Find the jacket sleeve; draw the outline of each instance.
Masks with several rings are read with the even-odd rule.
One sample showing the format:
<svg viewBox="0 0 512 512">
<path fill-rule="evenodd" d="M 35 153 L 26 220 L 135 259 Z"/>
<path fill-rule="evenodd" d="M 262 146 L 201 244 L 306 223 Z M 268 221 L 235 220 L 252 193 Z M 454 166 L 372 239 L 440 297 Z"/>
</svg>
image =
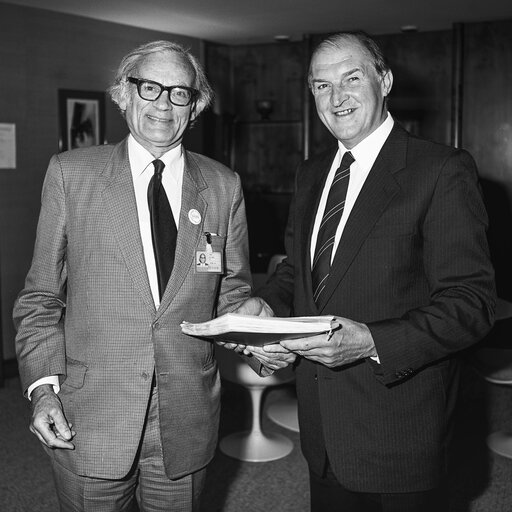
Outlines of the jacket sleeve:
<svg viewBox="0 0 512 512">
<path fill-rule="evenodd" d="M 43 185 L 41 209 L 38 224 L 32 264 L 27 276 L 24 289 L 20 293 L 14 305 L 13 318 L 17 333 L 15 342 L 22 386 L 24 393 L 33 382 L 43 377 L 65 375 L 65 365 L 64 316 L 65 318 L 67 277 L 66 254 L 67 241 L 66 234 L 66 206 L 63 177 L 58 156 L 54 156 L 50 162 Z"/>
<path fill-rule="evenodd" d="M 493 325 L 496 299 L 493 268 L 490 259 L 486 233 L 488 221 L 478 182 L 476 166 L 468 152 L 458 151 L 450 154 L 441 164 L 441 170 L 422 225 L 422 261 L 429 288 L 430 301 L 426 304 L 408 311 L 402 316 L 368 323 L 382 365 L 373 364 L 377 377 L 387 384 L 392 383 L 408 377 L 426 365 L 467 347 L 483 338 Z"/>
<path fill-rule="evenodd" d="M 217 309 L 217 314 L 221 315 L 233 310 L 250 296 L 252 283 L 249 261 L 249 254 L 248 235 L 246 219 L 245 205 L 240 178 L 236 174 L 236 183 L 231 203 L 225 250 L 225 274 L 221 283 Z"/>
</svg>

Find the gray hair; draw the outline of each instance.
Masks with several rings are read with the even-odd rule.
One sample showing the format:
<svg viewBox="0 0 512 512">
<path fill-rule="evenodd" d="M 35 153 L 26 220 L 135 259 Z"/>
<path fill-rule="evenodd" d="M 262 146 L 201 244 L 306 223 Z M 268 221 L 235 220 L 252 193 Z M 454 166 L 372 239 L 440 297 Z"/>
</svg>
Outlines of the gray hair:
<svg viewBox="0 0 512 512">
<path fill-rule="evenodd" d="M 131 75 L 137 68 L 146 56 L 157 53 L 177 53 L 189 64 L 195 73 L 195 77 L 193 87 L 199 91 L 195 107 L 198 114 L 210 105 L 213 99 L 213 91 L 207 79 L 202 66 L 198 59 L 187 49 L 176 43 L 163 40 L 158 40 L 144 44 L 136 48 L 126 55 L 122 60 L 117 71 L 113 84 L 109 87 L 108 91 L 113 102 L 119 105 L 127 93 L 127 77 Z"/>
<path fill-rule="evenodd" d="M 391 70 L 380 48 L 377 44 L 369 35 L 362 31 L 347 31 L 334 34 L 328 37 L 318 44 L 314 50 L 310 62 L 312 62 L 315 56 L 321 51 L 330 49 L 334 50 L 343 48 L 344 43 L 349 42 L 359 43 L 368 54 L 372 62 L 374 68 L 377 73 L 381 77 Z M 312 73 L 311 63 L 308 73 L 308 83 L 311 88 Z"/>
</svg>

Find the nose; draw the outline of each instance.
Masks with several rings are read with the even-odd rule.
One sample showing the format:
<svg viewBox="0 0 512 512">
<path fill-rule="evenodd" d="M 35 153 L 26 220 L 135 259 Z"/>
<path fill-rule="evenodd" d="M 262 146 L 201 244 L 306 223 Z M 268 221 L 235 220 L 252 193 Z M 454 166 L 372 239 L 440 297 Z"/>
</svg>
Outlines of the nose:
<svg viewBox="0 0 512 512">
<path fill-rule="evenodd" d="M 342 105 L 344 101 L 348 99 L 348 94 L 343 86 L 344 85 L 339 85 L 333 84 L 331 91 L 331 102 L 333 106 L 337 107 Z"/>
<path fill-rule="evenodd" d="M 170 102 L 169 93 L 168 91 L 162 91 L 162 94 L 155 100 L 153 102 L 157 108 L 164 110 L 168 109 L 172 109 L 173 107 L 172 103 Z"/>
</svg>

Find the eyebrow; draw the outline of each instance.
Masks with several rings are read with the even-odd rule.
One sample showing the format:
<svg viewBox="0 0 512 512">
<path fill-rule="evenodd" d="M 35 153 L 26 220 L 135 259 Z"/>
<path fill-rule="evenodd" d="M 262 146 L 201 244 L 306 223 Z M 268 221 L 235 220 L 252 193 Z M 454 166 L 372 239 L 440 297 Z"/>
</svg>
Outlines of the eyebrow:
<svg viewBox="0 0 512 512">
<path fill-rule="evenodd" d="M 341 74 L 342 79 L 356 72 L 362 72 L 363 74 L 363 69 L 360 67 L 356 67 Z M 313 83 L 322 82 L 330 82 L 329 80 L 325 79 L 318 78 L 314 78 L 311 82 Z"/>
</svg>

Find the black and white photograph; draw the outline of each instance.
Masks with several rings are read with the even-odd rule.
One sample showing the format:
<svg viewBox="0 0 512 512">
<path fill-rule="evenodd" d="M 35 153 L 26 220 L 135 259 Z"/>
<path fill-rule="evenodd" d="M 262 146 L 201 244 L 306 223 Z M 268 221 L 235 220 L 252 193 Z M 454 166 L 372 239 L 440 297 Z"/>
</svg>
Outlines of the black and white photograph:
<svg viewBox="0 0 512 512">
<path fill-rule="evenodd" d="M 0 508 L 0 512 L 512 512 L 512 1 L 496 0 L 258 0 L 101 0 L 0 0 Z"/>
</svg>

